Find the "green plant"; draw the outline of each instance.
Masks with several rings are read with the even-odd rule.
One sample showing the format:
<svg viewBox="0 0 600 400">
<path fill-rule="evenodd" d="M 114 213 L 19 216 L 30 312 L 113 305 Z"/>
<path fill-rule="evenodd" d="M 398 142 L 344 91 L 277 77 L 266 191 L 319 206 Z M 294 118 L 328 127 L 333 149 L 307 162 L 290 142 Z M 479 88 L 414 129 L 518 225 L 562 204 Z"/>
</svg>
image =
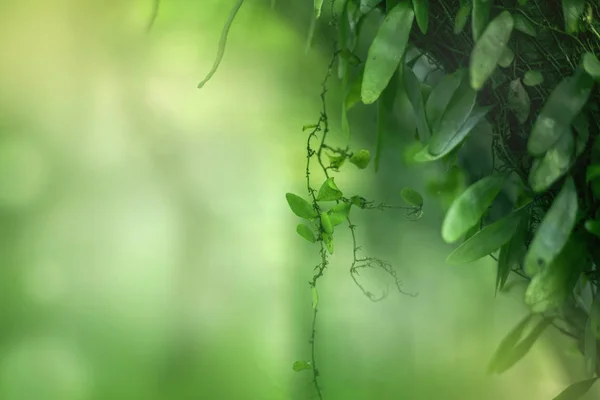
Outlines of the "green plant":
<svg viewBox="0 0 600 400">
<path fill-rule="evenodd" d="M 352 233 L 354 259 L 349 271 L 365 295 L 374 301 L 382 298 L 365 290 L 356 278 L 359 268 L 378 265 L 399 281 L 390 265 L 375 258 L 357 258 L 356 227 L 350 220 L 350 209 L 399 208 L 368 201 L 359 196 L 348 197 L 338 188 L 329 172 L 337 172 L 346 159 L 360 168 L 368 167 L 370 152 L 330 147 L 326 141 L 329 125 L 325 97 L 329 78 L 335 64 L 345 95 L 342 107 L 342 130 L 349 136 L 348 112 L 359 103 L 378 107 L 377 145 L 373 165 L 378 170 L 382 144 L 399 86 L 406 92 L 414 111 L 418 135 L 412 158 L 417 163 L 440 161 L 453 165 L 471 133 L 484 119 L 492 124 L 491 171 L 452 199 L 441 228 L 442 239 L 450 243 L 461 242 L 447 258 L 449 264 L 467 263 L 490 255 L 498 262 L 496 290 L 503 290 L 510 275 L 529 283 L 524 300 L 532 313 L 504 338 L 490 364 L 489 372 L 503 373 L 524 357 L 544 330 L 553 327 L 576 341 L 586 361 L 591 379 L 569 385 L 556 399 L 576 399 L 585 394 L 599 376 L 600 298 L 598 291 L 600 256 L 600 122 L 600 60 L 600 4 L 590 0 L 386 0 L 331 0 L 331 24 L 337 35 L 321 94 L 322 113 L 317 123 L 308 127 L 306 180 L 309 200 L 289 193 L 285 196 L 292 211 L 312 225 L 298 225 L 297 232 L 308 241 L 319 244 L 321 261 L 310 284 L 313 295 L 312 361 L 295 363 L 294 370 L 312 369 L 315 389 L 322 399 L 314 353 L 315 329 L 318 302 L 317 283 L 328 265 L 328 255 L 334 252 L 334 228 L 345 220 Z M 517 176 L 518 198 L 507 215 L 492 219 L 487 211 L 508 184 L 508 176 Z M 382 17 L 363 62 L 360 57 L 357 40 L 369 14 L 378 12 Z M 446 74 L 433 88 L 417 78 L 412 68 L 423 57 Z M 422 211 L 422 197 L 407 188 L 402 193 L 410 216 L 419 216 Z M 222 58 L 228 28 L 243 0 L 239 1 L 226 25 L 215 66 L 203 83 L 210 79 Z M 312 187 L 310 163 L 315 158 L 325 179 L 318 191 Z M 309 37 L 325 11 L 323 0 L 314 0 L 314 14 Z M 521 337 L 536 318 L 538 322 L 527 336 Z M 326 210 L 323 204 L 336 204 Z M 326 152 L 330 163 L 323 160 Z"/>
</svg>

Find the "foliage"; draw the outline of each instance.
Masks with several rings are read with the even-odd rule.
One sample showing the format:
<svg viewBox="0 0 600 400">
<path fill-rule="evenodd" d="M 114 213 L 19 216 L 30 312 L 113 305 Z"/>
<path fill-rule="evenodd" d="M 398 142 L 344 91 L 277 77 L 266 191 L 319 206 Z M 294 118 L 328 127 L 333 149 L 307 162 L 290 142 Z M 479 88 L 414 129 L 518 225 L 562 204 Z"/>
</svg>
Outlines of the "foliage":
<svg viewBox="0 0 600 400">
<path fill-rule="evenodd" d="M 441 161 L 453 167 L 460 151 L 474 129 L 485 119 L 493 126 L 492 170 L 455 197 L 448 209 L 440 233 L 448 244 L 463 240 L 446 259 L 449 264 L 469 263 L 499 251 L 496 290 L 502 290 L 510 276 L 529 281 L 524 300 L 532 312 L 502 341 L 490 365 L 490 372 L 503 373 L 524 357 L 543 332 L 552 326 L 577 342 L 588 367 L 590 379 L 574 383 L 555 399 L 577 399 L 586 393 L 600 374 L 598 346 L 600 297 L 598 292 L 600 221 L 600 97 L 597 85 L 600 81 L 600 5 L 594 0 L 445 0 L 437 1 L 415 0 L 331 0 L 330 20 L 337 37 L 321 92 L 321 114 L 316 124 L 308 126 L 306 177 L 307 197 L 289 193 L 285 195 L 292 212 L 309 223 L 297 225 L 298 235 L 319 246 L 320 261 L 310 282 L 313 298 L 312 354 L 310 362 L 295 362 L 294 370 L 311 369 L 318 398 L 323 399 L 314 350 L 318 298 L 316 281 L 323 276 L 334 248 L 335 227 L 346 221 L 351 232 L 354 256 L 350 268 L 351 276 L 366 296 L 374 301 L 384 298 L 366 291 L 357 280 L 359 268 L 378 267 L 391 274 L 402 293 L 394 268 L 377 258 L 359 258 L 355 227 L 349 218 L 352 207 L 364 210 L 404 208 L 409 216 L 421 216 L 423 198 L 411 189 L 402 189 L 401 196 L 410 207 L 376 205 L 358 195 L 348 196 L 336 184 L 331 173 L 338 172 L 346 160 L 364 170 L 372 157 L 367 149 L 338 148 L 328 145 L 329 117 L 326 108 L 327 85 L 335 63 L 345 94 L 341 110 L 343 131 L 349 136 L 348 112 L 359 103 L 378 107 L 377 144 L 373 165 L 378 169 L 382 145 L 399 87 L 406 92 L 414 111 L 419 142 L 413 157 L 416 163 Z M 511 175 L 517 177 L 519 196 L 510 213 L 494 220 L 487 214 Z M 363 63 L 357 53 L 357 43 L 367 16 L 372 13 L 381 14 L 379 25 Z M 446 74 L 433 88 L 418 79 L 412 68 L 418 58 L 425 58 Z M 221 59 L 229 26 L 243 0 L 239 0 L 225 26 L 215 65 L 201 85 L 211 78 Z M 324 177 L 318 192 L 311 177 L 311 161 L 316 161 Z M 325 14 L 323 0 L 315 0 L 311 36 L 317 20 Z M 581 293 L 584 289 L 592 292 L 593 303 L 585 305 Z M 523 339 L 524 332 L 534 319 L 540 320 Z M 418 57 L 407 57 L 407 49 L 416 49 Z"/>
</svg>

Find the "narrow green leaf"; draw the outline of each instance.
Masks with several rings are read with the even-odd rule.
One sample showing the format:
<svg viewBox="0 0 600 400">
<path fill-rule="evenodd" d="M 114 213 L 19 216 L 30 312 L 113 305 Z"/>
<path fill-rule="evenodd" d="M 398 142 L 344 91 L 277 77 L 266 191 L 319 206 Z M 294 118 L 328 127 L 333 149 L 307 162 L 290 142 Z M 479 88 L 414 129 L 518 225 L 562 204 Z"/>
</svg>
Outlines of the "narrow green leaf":
<svg viewBox="0 0 600 400">
<path fill-rule="evenodd" d="M 516 116 L 518 121 L 522 124 L 526 122 L 528 118 L 530 112 L 531 102 L 528 94 L 526 90 L 521 83 L 521 79 L 516 79 L 510 82 L 507 103 L 508 101 L 508 107 Z"/>
<path fill-rule="evenodd" d="M 334 226 L 336 226 L 342 223 L 346 220 L 349 215 L 351 207 L 351 203 L 342 202 L 331 208 L 328 212 L 331 224 Z"/>
<path fill-rule="evenodd" d="M 559 138 L 563 133 L 569 129 L 573 121 L 581 111 L 583 107 L 587 102 L 593 86 L 593 80 L 585 73 L 581 70 L 577 70 L 575 74 L 562 80 L 550 94 L 538 116 L 533 126 L 528 142 L 527 147 L 530 154 L 534 156 L 540 156 L 550 148 Z"/>
<path fill-rule="evenodd" d="M 343 193 L 339 189 L 335 183 L 333 176 L 324 182 L 319 190 L 316 200 L 321 201 L 333 201 L 338 200 L 343 197 Z"/>
<path fill-rule="evenodd" d="M 458 146 L 461 144 L 466 137 L 483 119 L 492 107 L 482 107 L 484 108 L 475 109 L 462 127 L 448 142 L 444 150 L 440 153 L 436 155 L 431 154 L 428 146 L 426 146 L 414 156 L 414 162 L 425 162 L 437 160 L 447 155 Z"/>
<path fill-rule="evenodd" d="M 444 76 L 436 86 L 432 90 L 426 104 L 426 116 L 431 128 L 436 127 L 447 109 L 454 94 L 458 89 L 464 75 L 458 72 Z"/>
<path fill-rule="evenodd" d="M 537 37 L 537 33 L 534 26 L 530 21 L 530 20 L 521 14 L 517 12 L 514 16 L 514 29 L 521 32 L 533 37 Z"/>
<path fill-rule="evenodd" d="M 329 234 L 333 234 L 333 226 L 330 219 L 328 214 L 324 212 L 323 211 L 320 215 L 321 226 L 324 232 L 328 233 Z"/>
<path fill-rule="evenodd" d="M 581 381 L 574 383 L 569 386 L 562 392 L 556 397 L 552 400 L 577 400 L 584 396 L 591 388 L 598 379 L 598 377 L 594 378 Z"/>
<path fill-rule="evenodd" d="M 401 196 L 404 201 L 405 202 L 410 205 L 416 207 L 421 207 L 423 204 L 423 199 L 421 195 L 416 191 L 411 188 L 407 187 L 404 187 L 401 191 Z"/>
<path fill-rule="evenodd" d="M 585 259 L 587 253 L 584 244 L 577 240 L 569 240 L 556 257 L 543 269 L 532 278 L 526 291 L 525 296 L 525 303 L 530 306 L 533 312 L 541 313 L 561 307 L 566 299 L 571 294 L 584 267 Z"/>
<path fill-rule="evenodd" d="M 312 289 L 312 308 L 315 309 L 317 308 L 319 299 L 317 290 L 315 286 L 313 286 Z"/>
<path fill-rule="evenodd" d="M 565 24 L 565 28 L 568 34 L 578 33 L 579 20 L 585 10 L 585 6 L 586 0 L 562 0 L 562 7 L 564 16 Z"/>
<path fill-rule="evenodd" d="M 299 217 L 306 219 L 312 219 L 317 217 L 317 214 L 312 205 L 303 198 L 292 193 L 286 193 L 286 199 L 291 210 Z"/>
<path fill-rule="evenodd" d="M 426 115 L 423 97 L 421 89 L 421 84 L 411 68 L 405 67 L 403 70 L 403 81 L 405 90 L 408 98 L 412 105 L 415 116 L 418 133 L 421 143 L 425 143 L 429 138 L 431 134 Z"/>
<path fill-rule="evenodd" d="M 470 15 L 471 15 L 472 6 L 471 2 L 466 2 L 461 5 L 456 15 L 455 20 L 454 27 L 453 31 L 455 35 L 462 33 Z"/>
<path fill-rule="evenodd" d="M 298 224 L 296 230 L 297 233 L 302 237 L 308 241 L 312 243 L 316 243 L 316 238 L 311 228 L 304 224 Z"/>
<path fill-rule="evenodd" d="M 529 276 L 533 276 L 538 273 L 541 267 L 550 265 L 566 244 L 573 229 L 578 208 L 578 199 L 575 185 L 572 178 L 568 177 L 562 187 L 540 224 L 532 242 L 529 247 L 525 260 L 525 271 Z"/>
<path fill-rule="evenodd" d="M 584 70 L 593 78 L 600 83 L 600 61 L 593 53 L 587 52 L 583 56 L 582 62 Z"/>
<path fill-rule="evenodd" d="M 496 282 L 496 290 L 498 291 L 503 289 L 510 273 L 515 268 L 519 268 L 524 258 L 526 251 L 525 241 L 528 227 L 528 219 L 523 217 L 514 235 L 509 242 L 502 246 L 498 259 L 497 275 Z"/>
<path fill-rule="evenodd" d="M 404 2 L 398 4 L 392 9 L 388 11 L 368 51 L 361 91 L 361 98 L 364 104 L 371 104 L 376 101 L 387 86 L 403 58 L 405 52 L 414 18 L 414 13 L 409 3 Z"/>
<path fill-rule="evenodd" d="M 365 149 L 362 149 L 357 152 L 353 154 L 349 161 L 360 169 L 364 169 L 368 166 L 370 159 L 370 154 L 369 150 Z"/>
<path fill-rule="evenodd" d="M 329 254 L 333 254 L 334 249 L 333 242 L 333 237 L 331 234 L 324 232 L 322 234 L 323 241 L 329 253 Z"/>
<path fill-rule="evenodd" d="M 528 71 L 524 74 L 523 83 L 527 86 L 536 86 L 542 83 L 543 83 L 544 79 L 542 74 L 539 71 L 532 70 Z"/>
<path fill-rule="evenodd" d="M 575 149 L 576 157 L 579 157 L 585 150 L 587 146 L 589 139 L 589 123 L 587 115 L 585 112 L 581 112 L 573 121 L 572 126 L 576 132 L 575 145 Z"/>
<path fill-rule="evenodd" d="M 323 4 L 323 0 L 314 0 L 314 7 L 315 19 L 317 19 L 320 17 L 322 9 Z"/>
<path fill-rule="evenodd" d="M 523 335 L 526 328 L 535 316 L 534 314 L 529 314 L 520 321 L 505 337 L 501 342 L 490 362 L 488 369 L 490 373 L 498 371 L 498 367 L 507 364 L 506 359 L 510 356 L 512 351 L 517 345 Z"/>
<path fill-rule="evenodd" d="M 377 111 L 378 109 L 377 118 L 377 135 L 378 133 L 374 164 L 375 172 L 378 172 L 384 142 L 384 138 L 387 133 L 392 130 L 392 124 L 394 112 L 394 107 L 397 90 L 397 78 L 398 70 L 394 75 L 395 79 L 392 79 L 377 101 Z"/>
<path fill-rule="evenodd" d="M 489 23 L 487 27 L 475 45 L 471 55 L 469 67 L 471 87 L 475 90 L 480 90 L 494 71 L 503 54 L 514 27 L 514 20 L 509 12 L 503 11 Z"/>
<path fill-rule="evenodd" d="M 361 91 L 364 69 L 364 67 L 361 67 L 356 75 L 346 89 L 346 93 L 343 106 L 342 107 L 342 130 L 346 137 L 350 137 L 350 128 L 347 114 L 350 109 L 360 102 Z"/>
<path fill-rule="evenodd" d="M 423 34 L 427 34 L 428 28 L 429 17 L 428 0 L 412 0 L 414 13 L 416 18 L 417 24 L 419 28 Z"/>
<path fill-rule="evenodd" d="M 535 192 L 540 193 L 544 192 L 560 178 L 568 172 L 574 161 L 574 147 L 575 145 L 573 136 L 570 130 L 564 133 L 558 140 L 545 154 L 541 159 L 534 160 L 529 177 L 529 182 L 531 187 Z"/>
<path fill-rule="evenodd" d="M 478 222 L 500 191 L 508 175 L 488 176 L 480 180 L 469 187 L 459 196 L 453 202 L 446 214 L 442 226 L 442 238 L 448 243 L 452 243 L 456 241 Z"/>
<path fill-rule="evenodd" d="M 303 370 L 312 369 L 312 365 L 310 362 L 302 361 L 295 361 L 292 367 L 294 371 L 298 372 Z"/>
<path fill-rule="evenodd" d="M 477 42 L 486 28 L 488 24 L 490 12 L 492 6 L 493 0 L 472 0 L 472 26 L 473 40 Z"/>
<path fill-rule="evenodd" d="M 507 68 L 511 65 L 514 60 L 515 56 L 514 52 L 507 46 L 505 46 L 505 47 L 500 58 L 498 62 L 498 65 L 503 68 Z"/>
</svg>

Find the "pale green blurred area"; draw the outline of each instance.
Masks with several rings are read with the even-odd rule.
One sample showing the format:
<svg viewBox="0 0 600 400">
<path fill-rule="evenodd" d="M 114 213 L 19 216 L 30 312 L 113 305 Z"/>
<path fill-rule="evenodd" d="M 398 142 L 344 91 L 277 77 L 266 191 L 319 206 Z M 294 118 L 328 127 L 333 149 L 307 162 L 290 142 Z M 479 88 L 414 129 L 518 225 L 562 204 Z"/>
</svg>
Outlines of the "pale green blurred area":
<svg viewBox="0 0 600 400">
<path fill-rule="evenodd" d="M 232 29 L 222 66 L 202 91 L 195 87 L 212 64 L 222 26 L 234 1 L 164 0 L 152 34 L 143 34 L 151 8 L 150 1 L 3 1 L 0 17 L 0 218 L 2 266 L 0 281 L 0 398 L 4 400 L 171 399 L 314 399 L 309 373 L 292 371 L 292 362 L 308 358 L 312 297 L 307 283 L 318 260 L 317 249 L 297 236 L 294 229 L 298 221 L 285 204 L 285 192 L 304 193 L 305 134 L 300 128 L 318 119 L 320 83 L 328 62 L 325 44 L 304 55 L 305 34 L 269 7 L 268 1 L 247 0 Z M 392 260 L 407 291 L 420 293 L 415 299 L 392 291 L 385 301 L 371 304 L 352 282 L 348 272 L 351 255 L 350 233 L 340 229 L 330 267 L 320 282 L 317 357 L 326 399 L 549 399 L 582 374 L 581 359 L 562 352 L 551 344 L 567 342 L 549 331 L 522 363 L 500 377 L 485 376 L 485 367 L 501 338 L 527 313 L 518 291 L 494 298 L 494 265 L 490 260 L 452 269 L 443 263 L 450 248 L 439 239 L 441 211 L 435 200 L 427 197 L 424 220 L 411 223 L 399 212 L 354 214 L 364 254 Z M 375 182 L 389 182 L 389 202 L 405 184 L 421 189 L 431 169 L 406 169 L 400 162 L 399 151 L 386 151 L 381 175 L 347 166 L 335 181 L 346 191 L 383 201 Z M 390 283 L 374 275 L 363 281 L 375 292 Z M 403 117 L 407 136 L 413 135 L 415 123 Z M 374 149 L 374 139 L 362 144 L 355 138 L 351 145 Z M 343 144 L 336 119 L 332 138 Z"/>
</svg>

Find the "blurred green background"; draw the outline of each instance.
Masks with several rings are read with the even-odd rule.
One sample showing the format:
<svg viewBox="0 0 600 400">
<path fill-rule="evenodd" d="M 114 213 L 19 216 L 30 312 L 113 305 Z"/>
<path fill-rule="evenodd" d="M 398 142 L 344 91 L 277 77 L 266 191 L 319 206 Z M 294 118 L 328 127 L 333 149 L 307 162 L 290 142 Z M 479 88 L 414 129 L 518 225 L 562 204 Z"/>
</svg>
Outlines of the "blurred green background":
<svg viewBox="0 0 600 400">
<path fill-rule="evenodd" d="M 315 399 L 310 373 L 292 371 L 293 361 L 308 359 L 312 295 L 307 283 L 319 258 L 316 249 L 295 234 L 296 217 L 287 209 L 285 192 L 303 193 L 306 135 L 300 128 L 318 119 L 320 83 L 330 58 L 330 37 L 326 28 L 317 29 L 310 52 L 304 51 L 313 2 L 293 1 L 247 0 L 232 27 L 223 64 L 211 82 L 199 91 L 195 86 L 212 65 L 222 27 L 235 0 L 163 0 L 152 33 L 143 33 L 152 8 L 151 1 L 26 0 L 2 2 L 0 21 L 0 227 L 0 400 L 176 399 Z M 522 362 L 502 376 L 486 376 L 487 363 L 503 336 L 527 313 L 520 288 L 494 298 L 495 266 L 491 259 L 453 269 L 443 264 L 450 247 L 442 242 L 439 232 L 443 210 L 437 197 L 428 196 L 423 220 L 412 222 L 396 211 L 354 213 L 363 252 L 392 261 L 407 291 L 420 293 L 415 299 L 392 291 L 386 301 L 371 303 L 352 282 L 348 270 L 352 255 L 349 231 L 336 238 L 336 252 L 320 285 L 317 355 L 325 399 L 550 399 L 574 380 L 584 376 L 582 358 L 571 354 L 567 340 L 549 330 Z M 399 189 L 406 185 L 422 191 L 426 182 L 445 173 L 439 166 L 408 167 L 402 163 L 401 148 L 415 135 L 411 112 L 401 100 L 398 106 L 398 132 L 388 136 L 380 173 L 346 166 L 335 181 L 347 191 L 380 201 L 399 202 Z M 367 107 L 352 116 L 353 132 L 351 146 L 374 149 L 375 114 Z M 338 125 L 339 81 L 332 80 L 331 93 L 334 142 L 345 145 Z M 377 293 L 391 283 L 376 274 L 363 276 L 364 284 Z"/>
</svg>

